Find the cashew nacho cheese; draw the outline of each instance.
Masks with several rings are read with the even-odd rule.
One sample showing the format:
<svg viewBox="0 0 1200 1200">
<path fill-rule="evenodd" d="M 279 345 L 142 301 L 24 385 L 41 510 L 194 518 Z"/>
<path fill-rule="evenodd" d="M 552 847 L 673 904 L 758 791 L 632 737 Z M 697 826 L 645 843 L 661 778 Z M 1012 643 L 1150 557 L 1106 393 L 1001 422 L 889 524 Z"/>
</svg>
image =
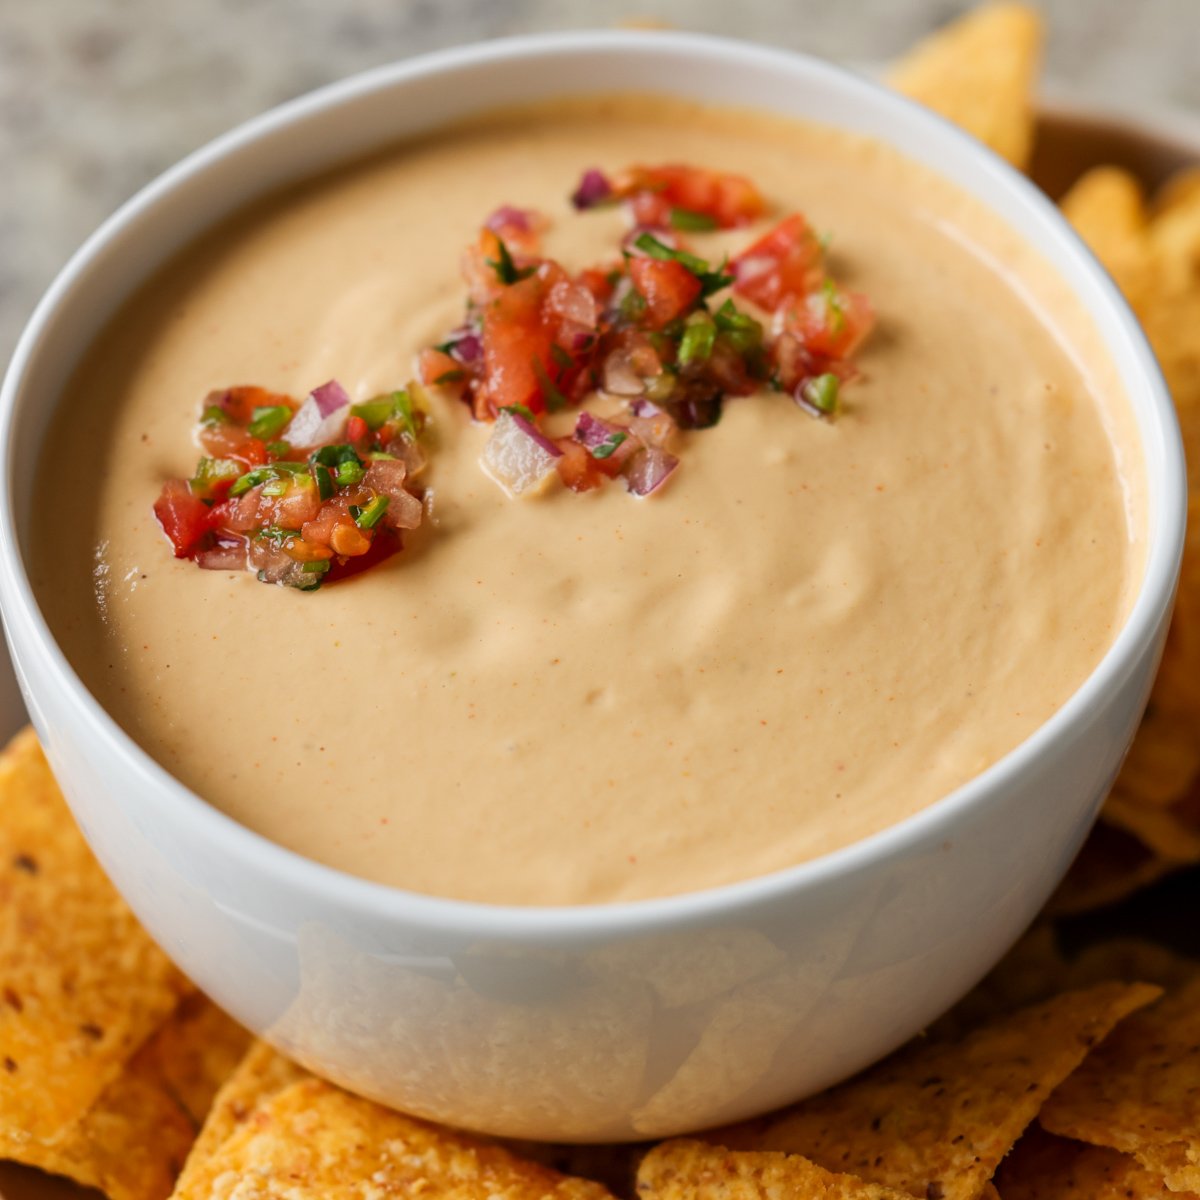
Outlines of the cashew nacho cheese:
<svg viewBox="0 0 1200 1200">
<path fill-rule="evenodd" d="M 501 904 L 581 904 L 669 895 L 757 876 L 846 845 L 903 819 L 969 780 L 1031 734 L 1084 681 L 1120 628 L 1141 577 L 1145 517 L 1130 415 L 1104 348 L 1062 284 L 1015 235 L 954 189 L 877 143 L 773 118 L 633 97 L 561 103 L 444 132 L 286 190 L 212 231 L 152 279 L 100 336 L 59 404 L 40 478 L 31 570 L 42 607 L 73 666 L 115 719 L 168 770 L 218 808 L 278 843 L 348 872 L 421 892 Z M 151 508 L 164 480 L 192 470 L 197 406 L 212 389 L 250 382 L 298 396 L 335 375 L 355 402 L 391 389 L 411 373 L 414 356 L 462 319 L 459 252 L 488 211 L 508 202 L 547 213 L 546 252 L 576 270 L 603 257 L 629 225 L 619 208 L 574 213 L 569 191 L 585 167 L 673 161 L 710 165 L 752 178 L 778 212 L 800 209 L 824 233 L 838 277 L 873 300 L 877 321 L 836 421 L 814 420 L 778 391 L 729 399 L 715 428 L 680 434 L 682 468 L 658 494 L 637 498 L 620 486 L 510 498 L 479 466 L 490 429 L 452 395 L 432 389 L 431 516 L 391 559 L 311 595 L 172 558 Z M 773 222 L 687 236 L 712 261 L 737 252 Z"/>
</svg>

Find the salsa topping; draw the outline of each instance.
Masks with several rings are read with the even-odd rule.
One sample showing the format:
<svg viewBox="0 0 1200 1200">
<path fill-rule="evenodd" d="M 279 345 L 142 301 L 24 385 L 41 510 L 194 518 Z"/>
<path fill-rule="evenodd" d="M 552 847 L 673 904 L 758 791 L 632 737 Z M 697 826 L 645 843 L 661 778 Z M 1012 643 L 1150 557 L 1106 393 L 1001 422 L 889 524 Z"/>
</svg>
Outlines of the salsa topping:
<svg viewBox="0 0 1200 1200">
<path fill-rule="evenodd" d="M 824 244 L 799 212 L 787 216 L 730 259 L 713 264 L 686 244 L 682 234 L 740 227 L 767 215 L 766 202 L 751 182 L 739 176 L 681 165 L 633 166 L 611 177 L 594 168 L 585 172 L 570 200 L 579 212 L 623 203 L 633 224 L 609 261 L 573 272 L 542 252 L 541 235 L 549 220 L 535 211 L 504 205 L 489 216 L 462 260 L 468 295 L 465 320 L 440 343 L 423 351 L 417 364 L 423 382 L 451 390 L 468 404 L 476 420 L 495 424 L 481 460 L 485 470 L 513 496 L 539 489 L 555 477 L 574 491 L 586 491 L 618 477 L 635 496 L 656 492 L 680 464 L 672 448 L 680 430 L 708 429 L 719 421 L 725 400 L 767 388 L 789 394 L 797 406 L 813 417 L 830 420 L 839 409 L 842 387 L 857 375 L 851 358 L 871 329 L 874 315 L 866 296 L 841 288 L 829 274 Z M 617 407 L 602 416 L 583 409 L 568 434 L 557 415 L 594 398 Z"/>
<path fill-rule="evenodd" d="M 789 215 L 731 258 L 712 263 L 685 243 L 683 234 L 738 228 L 766 216 L 767 204 L 752 183 L 740 176 L 677 164 L 631 167 L 610 178 L 598 169 L 586 170 L 571 200 L 580 213 L 605 205 L 626 205 L 632 225 L 608 261 L 573 272 L 542 252 L 545 215 L 506 204 L 490 214 L 461 262 L 469 299 L 463 323 L 417 357 L 421 381 L 457 393 L 477 420 L 494 424 L 480 462 L 486 472 L 514 497 L 557 481 L 580 493 L 618 478 L 635 497 L 655 494 L 677 471 L 679 432 L 707 429 L 719 422 L 726 399 L 768 389 L 788 393 L 801 410 L 825 421 L 838 413 L 842 386 L 857 375 L 851 359 L 874 323 L 867 297 L 840 287 L 829 274 L 824 244 L 799 212 Z M 356 404 L 335 379 L 310 391 L 304 402 L 251 385 L 211 393 L 203 403 L 195 437 L 204 451 L 191 478 L 167 480 L 153 510 L 177 556 L 216 570 L 254 570 L 261 581 L 311 590 L 382 560 L 399 549 L 402 532 L 421 525 L 425 493 L 413 484 L 425 466 L 426 403 L 419 383 Z M 590 398 L 602 402 L 599 413 L 582 407 Z"/>
<path fill-rule="evenodd" d="M 189 558 L 207 570 L 254 570 L 261 581 L 308 590 L 355 573 L 399 550 L 402 531 L 419 527 L 424 511 L 422 492 L 412 485 L 427 461 L 422 441 L 428 417 L 419 384 L 356 405 L 337 381 L 332 380 L 313 390 L 303 402 L 257 387 L 233 387 L 208 395 L 195 434 L 204 452 L 191 479 L 168 479 L 153 509 L 178 558 Z"/>
</svg>

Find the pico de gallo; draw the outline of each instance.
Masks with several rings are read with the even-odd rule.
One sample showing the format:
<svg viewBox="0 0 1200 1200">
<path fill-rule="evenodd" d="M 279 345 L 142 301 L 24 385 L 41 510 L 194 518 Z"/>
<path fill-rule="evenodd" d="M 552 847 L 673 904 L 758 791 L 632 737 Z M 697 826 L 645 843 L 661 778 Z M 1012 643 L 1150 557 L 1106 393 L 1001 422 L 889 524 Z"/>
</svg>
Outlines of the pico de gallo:
<svg viewBox="0 0 1200 1200">
<path fill-rule="evenodd" d="M 428 415 L 419 384 L 356 404 L 335 379 L 313 390 L 303 402 L 256 386 L 231 387 L 207 396 L 195 435 L 205 453 L 191 478 L 167 480 L 153 510 L 177 557 L 190 559 L 203 569 L 256 571 L 259 581 L 310 591 L 379 563 L 400 548 L 402 532 L 420 526 L 424 510 L 421 490 L 413 485 L 427 460 L 422 442 Z"/>
<path fill-rule="evenodd" d="M 683 165 L 634 166 L 610 178 L 595 168 L 585 172 L 571 199 L 577 211 L 624 204 L 632 224 L 610 262 L 572 272 L 541 252 L 541 234 L 549 222 L 535 211 L 504 205 L 490 216 L 463 259 L 468 293 L 466 319 L 439 344 L 421 352 L 418 366 L 423 383 L 455 390 L 479 421 L 495 422 L 481 461 L 488 472 L 513 495 L 539 488 L 555 475 L 569 488 L 583 492 L 619 477 L 633 495 L 656 493 L 677 468 L 676 433 L 716 425 L 725 400 L 768 388 L 787 394 L 812 417 L 829 420 L 838 411 L 841 389 L 857 375 L 851 358 L 871 329 L 874 315 L 867 297 L 840 287 L 829 274 L 823 242 L 799 212 L 787 216 L 731 258 L 714 264 L 692 252 L 684 234 L 738 228 L 767 216 L 767 204 L 753 183 L 739 176 Z M 545 429 L 547 414 L 580 409 L 570 435 L 550 436 Z M 597 392 L 619 402 L 619 412 L 603 418 L 580 407 Z"/>
</svg>

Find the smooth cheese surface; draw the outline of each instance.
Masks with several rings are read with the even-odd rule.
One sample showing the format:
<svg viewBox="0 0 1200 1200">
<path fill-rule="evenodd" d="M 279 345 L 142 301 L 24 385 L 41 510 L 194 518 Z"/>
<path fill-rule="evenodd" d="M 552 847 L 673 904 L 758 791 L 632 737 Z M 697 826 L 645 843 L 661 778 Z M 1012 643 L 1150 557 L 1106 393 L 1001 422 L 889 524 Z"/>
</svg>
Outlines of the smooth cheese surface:
<svg viewBox="0 0 1200 1200">
<path fill-rule="evenodd" d="M 70 660 L 105 707 L 160 763 L 212 804 L 283 846 L 358 875 L 425 893 L 506 904 L 581 904 L 675 894 L 760 875 L 819 855 L 889 826 L 952 791 L 1022 742 L 1076 690 L 1112 642 L 1141 579 L 1145 507 L 1130 414 L 1104 350 L 1057 278 L 1010 232 L 956 190 L 876 143 L 776 119 L 634 97 L 557 104 L 442 133 L 292 188 L 217 229 L 158 274 L 112 321 L 63 395 L 40 478 L 32 570 L 40 601 Z M 309 595 L 175 560 L 150 510 L 165 477 L 191 475 L 198 455 L 191 432 L 209 390 L 249 382 L 298 396 L 335 376 L 358 401 L 406 382 L 417 351 L 461 321 L 465 295 L 457 261 L 483 219 L 501 203 L 538 208 L 552 219 L 545 252 L 575 269 L 609 257 L 628 220 L 619 209 L 574 214 L 567 198 L 584 167 L 683 161 L 747 174 L 771 201 L 772 217 L 755 228 L 689 237 L 699 254 L 735 250 L 794 209 L 831 234 L 834 275 L 872 298 L 879 319 L 836 422 L 814 421 L 779 393 L 729 400 L 717 427 L 679 436 L 680 469 L 660 494 L 637 500 L 619 486 L 510 500 L 478 467 L 488 428 L 472 424 L 464 404 L 438 396 L 431 468 L 435 521 L 383 567 Z"/>
</svg>

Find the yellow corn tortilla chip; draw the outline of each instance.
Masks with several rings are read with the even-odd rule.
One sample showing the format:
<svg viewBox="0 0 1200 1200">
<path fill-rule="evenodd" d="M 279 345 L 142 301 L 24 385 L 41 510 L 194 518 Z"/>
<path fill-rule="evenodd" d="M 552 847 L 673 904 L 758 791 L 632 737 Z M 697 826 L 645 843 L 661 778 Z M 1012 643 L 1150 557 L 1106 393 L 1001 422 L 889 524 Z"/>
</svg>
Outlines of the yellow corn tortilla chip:
<svg viewBox="0 0 1200 1200">
<path fill-rule="evenodd" d="M 0 1129 L 9 1136 L 50 1139 L 79 1118 L 114 1080 L 137 1049 L 164 1020 L 191 986 L 145 933 L 104 874 L 77 829 L 31 730 L 24 730 L 0 756 Z"/>
<path fill-rule="evenodd" d="M 1161 1001 L 1130 1018 L 1050 1097 L 1040 1116 L 1042 1126 L 1055 1134 L 1110 1147 L 1131 1154 L 1148 1170 L 1158 1173 L 1174 1191 L 1200 1191 L 1200 978 L 1167 994 Z"/>
<path fill-rule="evenodd" d="M 888 78 L 893 87 L 953 121 L 1021 169 L 1025 169 L 1030 159 L 1034 132 L 1034 95 L 1044 36 L 1043 22 L 1034 9 L 1020 3 L 988 3 L 929 36 L 897 63 Z"/>
<path fill-rule="evenodd" d="M 1192 207 L 1200 206 L 1200 164 L 1179 171 L 1162 187 L 1154 198 L 1152 212 L 1155 217 L 1167 215 L 1172 212 Z"/>
<path fill-rule="evenodd" d="M 1109 983 L 1081 991 L 1069 992 L 991 1022 L 956 1040 L 915 1042 L 857 1078 L 756 1123 L 714 1133 L 711 1139 L 737 1149 L 764 1149 L 804 1155 L 830 1171 L 845 1172 L 919 1196 L 935 1195 L 945 1200 L 976 1200 L 1003 1157 L 1037 1113 L 1046 1097 L 1123 1017 L 1153 1000 L 1161 990 L 1151 985 Z"/>
<path fill-rule="evenodd" d="M 231 1076 L 250 1048 L 253 1036 L 202 994 L 196 993 L 185 998 L 163 1028 L 147 1043 L 146 1052 L 152 1056 L 165 1086 L 198 1130 L 205 1121 L 219 1090 Z"/>
<path fill-rule="evenodd" d="M 100 1189 L 112 1200 L 166 1200 L 216 1092 L 249 1041 L 249 1035 L 208 1000 L 198 995 L 188 996 L 79 1120 L 51 1140 L 0 1135 L 0 1156 Z"/>
<path fill-rule="evenodd" d="M 1104 167 L 1086 174 L 1063 200 L 1062 207 L 1120 285 L 1143 326 L 1161 366 L 1176 407 L 1188 461 L 1190 497 L 1189 523 L 1178 595 L 1162 663 L 1141 728 L 1104 811 L 1105 820 L 1139 839 L 1159 858 L 1175 863 L 1200 861 L 1200 175 L 1187 173 L 1149 207 L 1137 181 L 1126 172 Z"/>
<path fill-rule="evenodd" d="M 200 1198 L 209 1196 L 215 1177 L 221 1169 L 216 1156 L 222 1146 L 250 1117 L 261 1103 L 293 1083 L 309 1078 L 308 1073 L 265 1043 L 258 1041 L 253 1044 L 235 1070 L 218 1091 L 176 1185 L 175 1196 Z"/>
<path fill-rule="evenodd" d="M 1064 985 L 1077 988 L 1111 980 L 1149 982 L 1168 990 L 1182 986 L 1200 976 L 1200 962 L 1161 945 L 1136 938 L 1115 938 L 1088 946 L 1064 966 Z"/>
<path fill-rule="evenodd" d="M 681 1139 L 662 1143 L 644 1157 L 637 1174 L 637 1192 L 640 1200 L 910 1200 L 908 1194 L 882 1185 L 869 1183 L 852 1176 L 833 1173 L 802 1157 L 777 1152 L 733 1151 L 692 1140 Z"/>
<path fill-rule="evenodd" d="M 1124 789 L 1114 792 L 1106 803 L 1105 820 L 1133 834 L 1157 855 L 1176 866 L 1190 862 L 1200 861 L 1200 824 L 1190 823 L 1183 815 L 1185 810 L 1173 804 L 1167 807 L 1159 807 L 1137 802 Z"/>
<path fill-rule="evenodd" d="M 1132 1157 L 1107 1148 L 1097 1147 L 1051 1135 L 1034 1126 L 1024 1135 L 1001 1165 L 996 1178 L 1004 1200 L 1167 1200 L 1170 1196 L 1180 1200 L 1199 1200 L 1194 1194 L 1171 1192 L 1161 1177 L 1145 1170 Z"/>
<path fill-rule="evenodd" d="M 604 1188 L 593 1182 L 561 1175 L 539 1164 L 523 1161 L 505 1149 L 463 1136 L 381 1107 L 310 1076 L 268 1096 L 216 1151 L 209 1186 L 198 1193 L 177 1189 L 176 1196 L 223 1200 L 248 1196 L 285 1196 L 290 1200 L 335 1196 L 421 1196 L 423 1200 L 612 1200 Z M 253 1180 L 253 1191 L 247 1194 L 245 1180 Z"/>
<path fill-rule="evenodd" d="M 1060 207 L 1063 213 L 1113 277 L 1136 310 L 1141 307 L 1151 291 L 1153 270 L 1148 232 L 1148 215 L 1144 190 L 1140 182 L 1130 172 L 1114 167 L 1096 167 L 1082 176 L 1062 199 Z"/>
<path fill-rule="evenodd" d="M 1042 922 L 1029 930 L 981 982 L 930 1027 L 929 1034 L 939 1040 L 961 1037 L 978 1027 L 1030 1004 L 1041 1001 L 1067 988 L 1062 981 L 1065 969 L 1065 959 L 1060 949 L 1054 925 Z"/>
<path fill-rule="evenodd" d="M 1176 865 L 1153 851 L 1132 833 L 1102 822 L 1094 828 L 1064 879 L 1047 904 L 1046 913 L 1055 917 L 1079 914 L 1116 903 L 1166 875 Z"/>
</svg>

